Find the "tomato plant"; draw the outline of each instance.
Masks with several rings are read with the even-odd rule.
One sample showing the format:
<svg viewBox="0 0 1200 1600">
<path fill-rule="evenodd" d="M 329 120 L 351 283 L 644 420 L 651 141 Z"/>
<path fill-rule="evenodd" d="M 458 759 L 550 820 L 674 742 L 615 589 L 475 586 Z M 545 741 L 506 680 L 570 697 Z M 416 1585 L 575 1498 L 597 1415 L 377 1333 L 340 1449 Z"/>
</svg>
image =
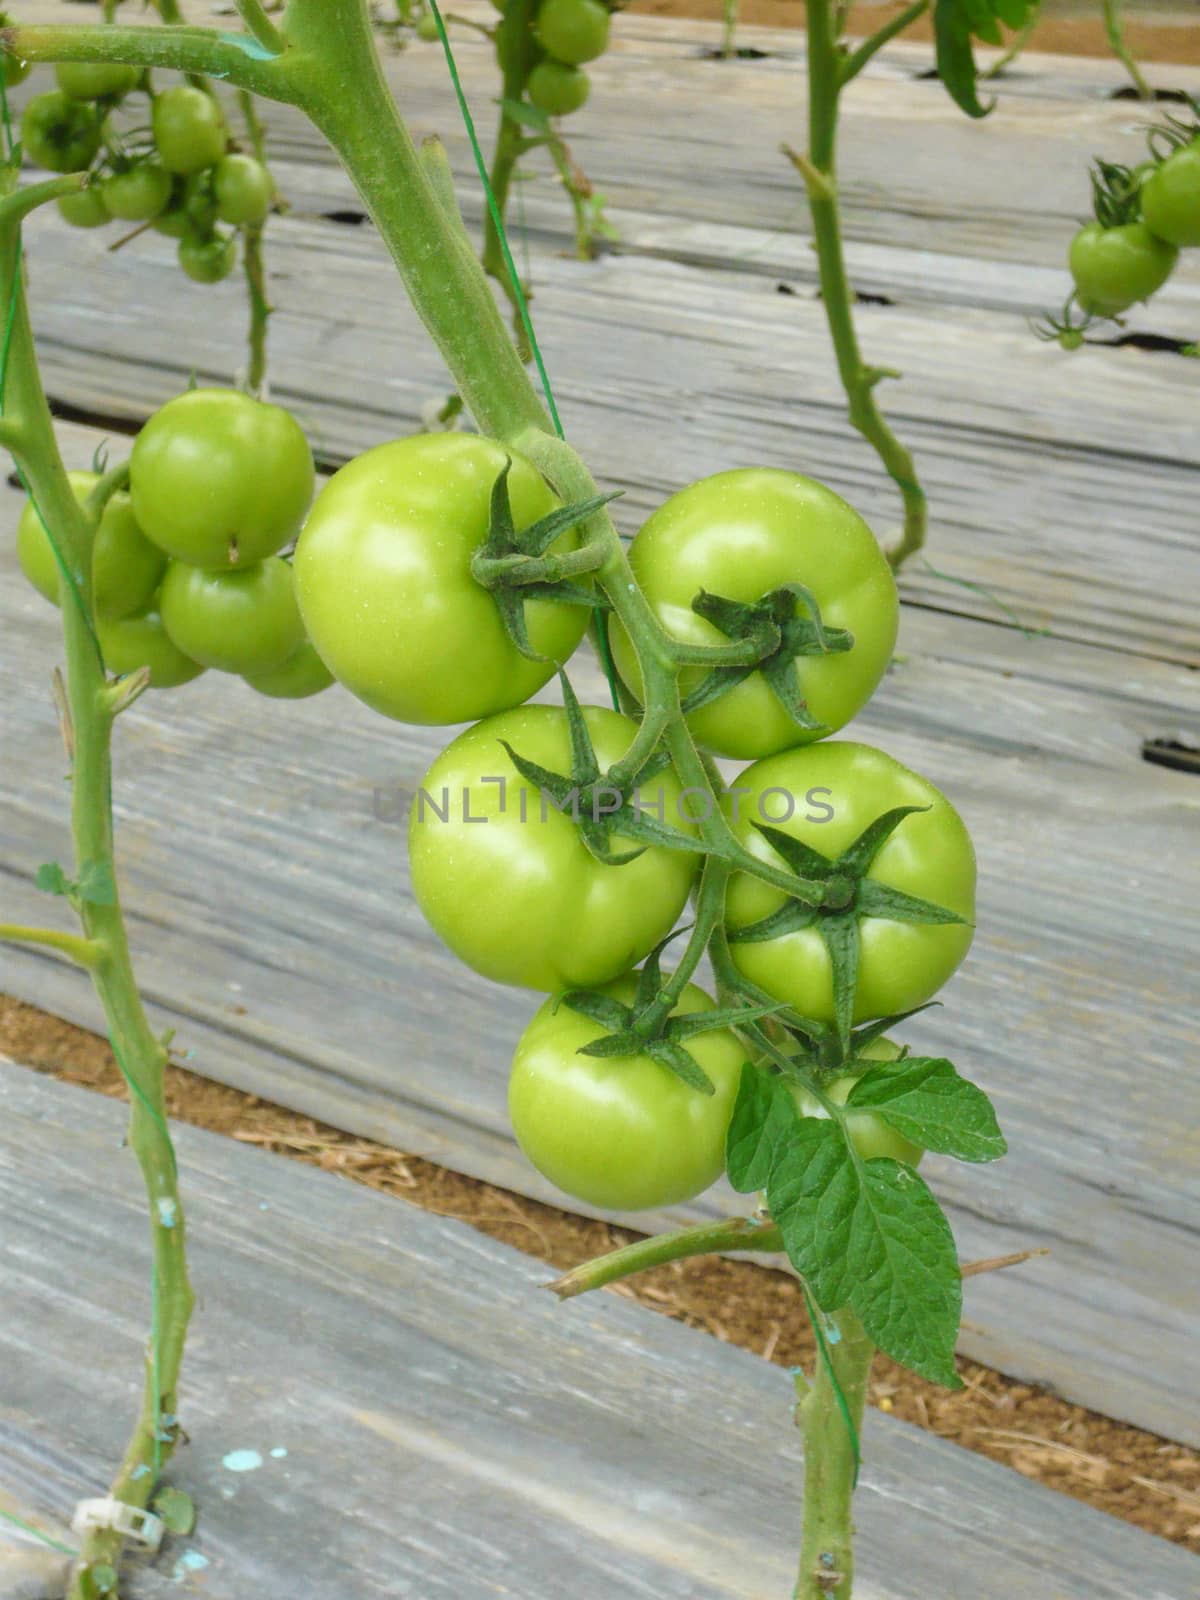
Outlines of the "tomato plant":
<svg viewBox="0 0 1200 1600">
<path fill-rule="evenodd" d="M 714 648 L 731 643 L 702 603 L 713 596 L 750 603 L 795 584 L 803 587 L 802 596 L 782 595 L 797 649 L 776 643 L 769 660 L 783 672 L 778 692 L 763 670 L 723 667 L 715 670 L 730 687 L 691 713 L 688 722 L 699 744 L 721 755 L 745 759 L 761 757 L 840 729 L 869 700 L 891 657 L 899 621 L 894 579 L 869 527 L 848 504 L 822 485 L 799 474 L 775 469 L 738 469 L 701 480 L 665 501 L 641 528 L 630 549 L 630 565 L 666 632 L 683 644 Z M 617 668 L 635 696 L 644 691 L 628 635 L 617 622 L 609 635 Z M 850 636 L 825 649 L 811 627 L 809 605 L 814 598 L 825 630 L 845 630 Z M 679 677 L 684 706 L 714 669 L 686 666 Z"/>
<path fill-rule="evenodd" d="M 198 388 L 175 398 L 159 409 L 144 426 L 134 444 L 130 465 L 130 482 L 135 516 L 148 537 L 169 555 L 190 564 L 218 569 L 254 563 L 274 554 L 296 534 L 310 502 L 315 479 L 312 456 L 302 431 L 290 413 L 230 388 Z"/>
<path fill-rule="evenodd" d="M 537 13 L 535 26 L 538 40 L 550 57 L 565 64 L 579 66 L 599 57 L 607 49 L 610 27 L 610 13 L 601 0 L 542 0 Z"/>
<path fill-rule="evenodd" d="M 21 139 L 24 150 L 34 162 L 52 171 L 66 173 L 87 168 L 100 147 L 100 121 L 98 112 L 93 106 L 74 100 L 61 91 L 52 91 L 34 97 L 26 105 L 21 122 Z"/>
<path fill-rule="evenodd" d="M 215 234 L 207 238 L 186 232 L 179 242 L 177 254 L 180 266 L 189 278 L 201 284 L 214 284 L 228 277 L 236 264 L 236 242 L 233 237 Z"/>
<path fill-rule="evenodd" d="M 169 563 L 160 591 L 160 612 L 168 637 L 184 654 L 205 666 L 237 674 L 269 673 L 279 669 L 300 650 L 306 639 L 295 596 L 291 567 L 279 557 L 269 557 L 250 566 L 229 571 L 210 571 L 178 561 Z"/>
<path fill-rule="evenodd" d="M 295 653 L 280 665 L 272 669 L 243 674 L 247 682 L 255 691 L 270 698 L 289 699 L 307 698 L 331 687 L 335 680 L 307 639 Z"/>
<path fill-rule="evenodd" d="M 1141 184 L 1140 197 L 1142 215 L 1145 225 L 1157 238 L 1175 247 L 1200 247 L 1200 134 L 1187 145 L 1177 150 L 1151 171 Z"/>
<path fill-rule="evenodd" d="M 553 117 L 567 115 L 581 108 L 587 101 L 590 90 L 590 82 L 586 73 L 578 67 L 547 59 L 539 62 L 531 70 L 527 85 L 528 97 L 533 106 Z"/>
<path fill-rule="evenodd" d="M 227 131 L 219 105 L 209 93 L 192 85 L 178 83 L 157 96 L 153 104 L 152 119 L 154 142 L 163 166 L 170 172 L 185 175 L 195 173 L 216 163 L 226 153 Z"/>
<path fill-rule="evenodd" d="M 123 95 L 135 86 L 140 75 L 136 68 L 116 63 L 59 62 L 54 69 L 59 90 L 72 99 L 83 101 L 94 101 Z"/>
<path fill-rule="evenodd" d="M 112 174 L 102 183 L 101 190 L 104 205 L 110 217 L 133 222 L 144 222 L 157 217 L 166 207 L 171 197 L 172 185 L 171 175 L 162 167 L 152 162 L 143 162 Z"/>
<path fill-rule="evenodd" d="M 112 219 L 105 203 L 101 186 L 93 184 L 86 188 L 59 197 L 56 203 L 60 214 L 67 223 L 75 227 L 90 228 L 107 225 Z"/>
<path fill-rule="evenodd" d="M 721 1176 L 725 1163 L 725 1138 L 746 1050 L 730 1031 L 701 1033 L 689 1048 L 714 1088 L 710 1095 L 692 1086 L 647 1054 L 602 1057 L 581 1054 L 582 1048 L 605 1036 L 605 1028 L 565 1003 L 550 998 L 537 1012 L 517 1043 L 509 1085 L 508 1104 L 516 1140 L 532 1165 L 562 1191 L 597 1207 L 622 1212 L 674 1205 L 697 1196 Z M 712 1009 L 713 1001 L 695 985 L 685 987 L 671 1015 L 684 1015 Z M 628 975 L 606 986 L 605 993 L 625 1002 L 633 1000 L 637 981 Z"/>
<path fill-rule="evenodd" d="M 167 689 L 180 686 L 199 676 L 206 669 L 177 648 L 166 632 L 160 615 L 156 610 L 148 609 L 120 619 L 97 618 L 96 629 L 105 664 L 109 672 L 119 676 L 133 673 L 142 668 L 148 669 L 150 688 Z"/>
<path fill-rule="evenodd" d="M 506 710 L 531 696 L 574 651 L 587 625 L 587 607 L 535 599 L 524 607 L 530 645 L 544 660 L 523 656 L 507 632 L 494 599 L 472 576 L 471 562 L 488 532 L 493 486 L 507 459 L 512 462 L 508 486 L 516 527 L 521 530 L 551 512 L 558 502 L 532 465 L 492 441 L 470 434 L 423 434 L 377 446 L 335 473 L 318 497 L 300 535 L 295 561 L 298 594 L 309 637 L 336 678 L 373 709 L 404 721 L 453 724 Z M 552 553 L 574 550 L 578 536 L 566 531 L 551 547 Z"/>
<path fill-rule="evenodd" d="M 861 1110 L 851 1108 L 846 1111 L 846 1130 L 862 1160 L 891 1159 L 916 1168 L 924 1152 L 920 1146 L 890 1126 L 879 1112 L 867 1109 Z M 827 1120 L 829 1112 L 811 1090 L 797 1086 L 792 1092 L 801 1115 Z M 858 1080 L 855 1075 L 831 1079 L 824 1087 L 824 1095 L 836 1105 L 845 1106 Z M 901 1056 L 901 1047 L 891 1039 L 879 1038 L 863 1049 L 862 1058 L 870 1060 L 895 1060 Z"/>
<path fill-rule="evenodd" d="M 97 526 L 92 553 L 92 599 L 98 615 L 116 620 L 144 608 L 152 599 L 166 564 L 164 555 L 146 539 L 135 520 L 129 495 L 119 490 L 108 499 Z M 27 579 L 47 599 L 60 604 L 61 573 L 48 536 L 36 508 L 28 501 L 19 520 L 17 534 L 17 557 Z M 97 473 L 77 471 L 67 475 L 78 502 L 83 506 L 100 479 Z"/>
<path fill-rule="evenodd" d="M 216 217 L 230 225 L 261 224 L 268 215 L 273 195 L 273 184 L 267 169 L 255 158 L 242 154 L 235 153 L 221 157 L 213 170 L 213 184 Z"/>
<path fill-rule="evenodd" d="M 1178 254 L 1177 248 L 1159 238 L 1141 221 L 1108 228 L 1095 221 L 1081 228 L 1070 245 L 1069 264 L 1080 307 L 1089 314 L 1114 317 L 1130 309 L 1136 303 L 1147 299 L 1164 284 L 1174 268 Z"/>
</svg>

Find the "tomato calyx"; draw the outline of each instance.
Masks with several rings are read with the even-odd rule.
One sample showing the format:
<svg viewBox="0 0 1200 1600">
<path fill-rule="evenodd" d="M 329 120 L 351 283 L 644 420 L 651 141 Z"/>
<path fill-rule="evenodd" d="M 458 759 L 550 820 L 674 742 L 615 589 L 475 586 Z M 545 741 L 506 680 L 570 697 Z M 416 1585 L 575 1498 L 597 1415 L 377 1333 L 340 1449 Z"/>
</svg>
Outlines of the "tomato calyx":
<svg viewBox="0 0 1200 1600">
<path fill-rule="evenodd" d="M 853 635 L 845 629 L 824 627 L 815 595 L 800 583 L 790 583 L 767 593 L 754 602 L 741 602 L 702 590 L 691 600 L 692 609 L 735 643 L 746 646 L 737 661 L 722 660 L 722 648 L 688 652 L 688 660 L 714 661 L 713 669 L 681 703 L 686 715 L 721 697 L 758 671 L 795 724 L 809 731 L 829 731 L 826 724 L 813 717 L 802 694 L 796 664 L 797 658 L 848 651 L 854 645 Z"/>
<path fill-rule="evenodd" d="M 608 601 L 595 587 L 571 581 L 576 577 L 595 571 L 605 559 L 607 548 L 598 542 L 557 554 L 549 548 L 559 538 L 621 494 L 621 490 L 560 507 L 519 532 L 515 527 L 507 483 L 513 462 L 509 457 L 492 487 L 489 532 L 471 560 L 471 576 L 492 595 L 508 637 L 519 652 L 532 661 L 547 659 L 530 644 L 524 608 L 527 601 L 542 600 L 586 606 L 590 609 L 608 609 Z"/>
<path fill-rule="evenodd" d="M 791 898 L 770 915 L 728 933 L 730 943 L 761 942 L 815 927 L 827 949 L 832 971 L 837 1032 L 843 1041 L 849 1040 L 856 993 L 860 947 L 859 921 L 866 917 L 901 922 L 931 924 L 963 923 L 965 919 L 951 910 L 892 887 L 869 876 L 879 851 L 908 816 L 931 809 L 926 806 L 909 805 L 894 808 L 878 816 L 835 860 L 826 857 L 805 842 L 764 823 L 753 824 L 797 876 L 818 883 L 823 891 L 817 905 Z"/>
<path fill-rule="evenodd" d="M 605 865 L 620 866 L 636 860 L 651 845 L 693 854 L 712 853 L 714 847 L 653 815 L 651 805 L 639 803 L 638 789 L 670 766 L 669 756 L 659 745 L 627 781 L 618 786 L 600 768 L 581 708 L 567 677 L 559 668 L 572 753 L 570 774 L 556 773 L 520 755 L 506 740 L 499 741 L 520 775 L 575 824 L 588 851 Z M 631 850 L 614 850 L 613 837 L 639 839 L 639 846 Z"/>
</svg>

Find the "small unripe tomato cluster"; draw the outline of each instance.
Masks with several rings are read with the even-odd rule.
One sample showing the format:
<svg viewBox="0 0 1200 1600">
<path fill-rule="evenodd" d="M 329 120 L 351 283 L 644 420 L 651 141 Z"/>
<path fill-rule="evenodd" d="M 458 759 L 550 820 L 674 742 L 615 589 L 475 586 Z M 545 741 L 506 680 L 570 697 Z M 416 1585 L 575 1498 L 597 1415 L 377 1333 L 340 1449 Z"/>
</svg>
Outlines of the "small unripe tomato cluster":
<svg viewBox="0 0 1200 1600">
<path fill-rule="evenodd" d="M 1163 160 L 1150 161 L 1136 171 L 1136 215 L 1107 228 L 1097 220 L 1082 227 L 1072 241 L 1068 257 L 1077 300 L 1084 313 L 1100 317 L 1117 317 L 1160 290 L 1174 270 L 1181 248 L 1200 248 L 1200 129 L 1190 141 L 1179 146 Z"/>
<path fill-rule="evenodd" d="M 106 667 L 117 676 L 148 667 L 151 687 L 168 688 L 187 682 L 208 668 L 239 675 L 266 696 L 300 698 L 331 685 L 332 677 L 308 642 L 297 604 L 291 564 L 277 553 L 295 537 L 312 496 L 315 469 L 304 434 L 289 413 L 230 389 L 196 389 L 169 402 L 148 421 L 133 444 L 128 489 L 109 498 L 95 532 L 90 578 L 93 616 Z M 27 578 L 47 598 L 60 603 L 65 576 L 37 510 L 28 503 L 18 526 L 18 559 Z M 99 479 L 94 473 L 71 474 L 75 494 L 83 504 Z"/>
<path fill-rule="evenodd" d="M 178 262 L 187 276 L 198 283 L 215 283 L 229 276 L 237 261 L 236 233 L 221 230 L 262 225 L 275 197 L 271 176 L 260 161 L 234 148 L 218 101 L 206 90 L 184 82 L 154 93 L 144 72 L 121 64 L 70 62 L 56 65 L 57 90 L 33 97 L 22 117 L 22 143 L 32 161 L 55 172 L 89 171 L 88 187 L 58 199 L 60 216 L 71 226 L 94 229 L 113 221 L 148 226 L 178 241 Z M 127 140 L 114 128 L 112 113 L 139 89 L 150 94 L 151 143 L 149 147 Z"/>
</svg>

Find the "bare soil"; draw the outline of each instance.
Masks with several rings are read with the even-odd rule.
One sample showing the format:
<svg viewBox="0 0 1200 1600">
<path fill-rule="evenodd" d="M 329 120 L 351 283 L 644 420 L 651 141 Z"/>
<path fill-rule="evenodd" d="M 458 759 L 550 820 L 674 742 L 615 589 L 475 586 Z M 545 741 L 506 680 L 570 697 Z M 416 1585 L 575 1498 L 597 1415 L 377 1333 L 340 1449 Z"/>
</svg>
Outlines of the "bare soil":
<svg viewBox="0 0 1200 1600">
<path fill-rule="evenodd" d="M 874 1367 L 870 1403 L 1140 1527 L 1200 1553 L 1200 1452 L 1103 1417 L 969 1361 L 959 1362 L 966 1389 L 950 1394 L 881 1358 Z M 529 1200 L 405 1153 L 362 1139 L 172 1066 L 168 1072 L 167 1101 L 172 1117 L 320 1167 L 441 1215 L 453 1216 L 561 1271 L 635 1238 L 632 1233 Z M 814 1348 L 798 1284 L 790 1276 L 749 1262 L 704 1258 L 664 1266 L 606 1292 L 625 1293 L 655 1310 L 786 1367 L 813 1364 Z M 124 1086 L 106 1040 L 0 995 L 0 1052 L 48 1075 L 123 1099 Z M 1050 1262 L 1032 1262 L 1017 1271 L 1054 1270 Z"/>
<path fill-rule="evenodd" d="M 1128 12 L 1124 26 L 1126 43 L 1138 62 L 1200 65 L 1200 21 L 1194 9 L 1180 6 L 1173 9 Z M 1043 6 L 1043 14 L 1026 48 L 1036 51 L 1103 58 L 1112 54 L 1098 5 L 1093 1 L 1090 15 L 1071 15 L 1072 7 Z M 739 0 L 739 22 L 776 28 L 803 27 L 804 7 L 800 0 Z M 720 21 L 723 15 L 722 0 L 634 0 L 628 9 L 636 13 Z M 867 36 L 883 24 L 899 5 L 855 5 L 850 14 L 848 33 L 854 37 Z M 923 17 L 903 34 L 904 40 L 925 41 L 932 37 L 929 20 Z"/>
</svg>

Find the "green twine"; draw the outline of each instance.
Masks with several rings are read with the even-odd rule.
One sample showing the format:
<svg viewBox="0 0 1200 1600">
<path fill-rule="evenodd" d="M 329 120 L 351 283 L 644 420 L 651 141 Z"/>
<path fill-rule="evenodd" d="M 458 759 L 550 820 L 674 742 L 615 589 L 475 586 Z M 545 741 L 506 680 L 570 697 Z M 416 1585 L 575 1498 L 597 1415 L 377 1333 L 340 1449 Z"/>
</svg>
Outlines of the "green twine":
<svg viewBox="0 0 1200 1600">
<path fill-rule="evenodd" d="M 854 1473 L 853 1486 L 857 1487 L 861 1464 L 860 1441 L 847 1402 L 836 1373 L 822 1326 L 821 1316 L 811 1298 L 807 1285 L 802 1282 L 801 1286 L 807 1310 L 817 1343 L 819 1354 L 832 1385 L 836 1402 L 850 1437 L 854 1460 Z"/>
<path fill-rule="evenodd" d="M 31 1536 L 46 1546 L 62 1554 L 73 1558 L 78 1555 L 78 1551 L 62 1543 L 0 1507 L 0 1518 Z"/>
</svg>

